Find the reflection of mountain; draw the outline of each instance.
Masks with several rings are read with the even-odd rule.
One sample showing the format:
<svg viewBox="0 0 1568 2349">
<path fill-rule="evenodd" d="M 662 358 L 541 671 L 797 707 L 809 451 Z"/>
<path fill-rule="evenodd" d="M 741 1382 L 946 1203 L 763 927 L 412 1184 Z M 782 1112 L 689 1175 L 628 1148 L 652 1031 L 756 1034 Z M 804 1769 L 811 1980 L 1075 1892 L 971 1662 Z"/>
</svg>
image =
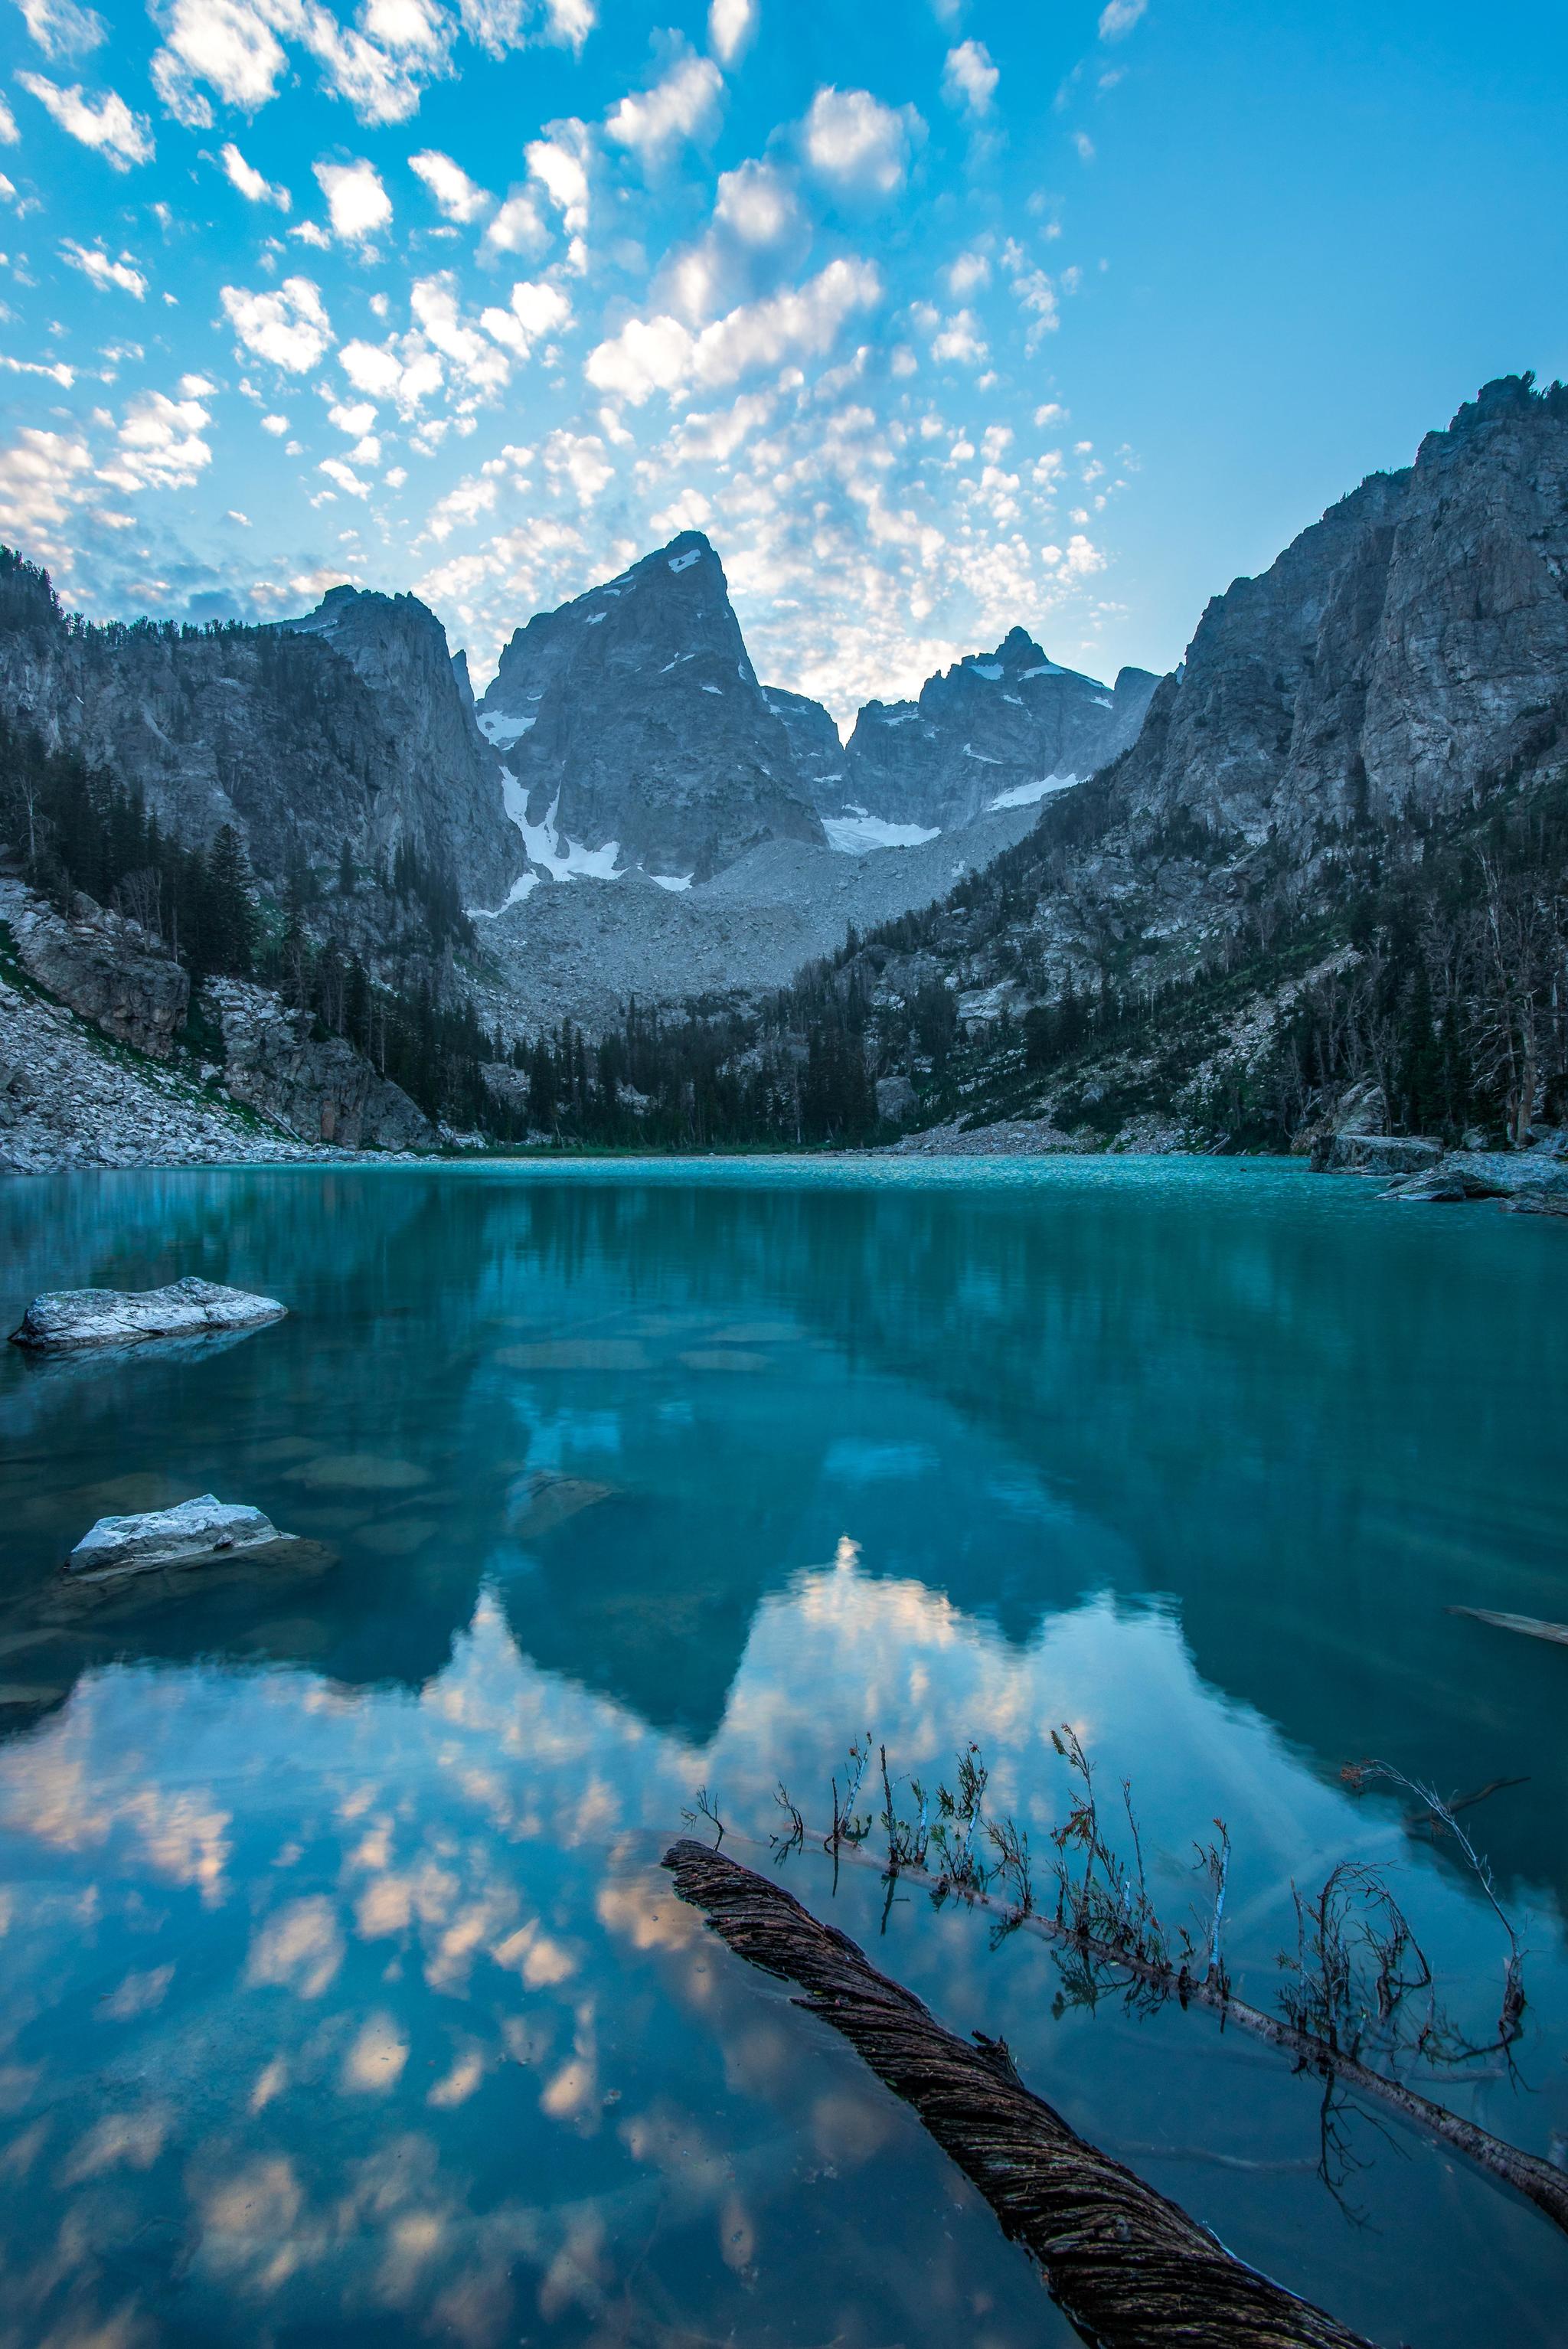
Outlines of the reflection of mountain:
<svg viewBox="0 0 1568 2349">
<path fill-rule="evenodd" d="M 1178 1168 L 1160 1176 L 1066 1166 L 1040 1181 L 1000 1168 L 978 1181 L 804 1179 L 743 1172 L 721 1182 L 403 1173 L 120 1178 L 10 1194 L 11 1304 L 45 1279 L 143 1285 L 193 1269 L 283 1293 L 291 1319 L 204 1363 L 140 1357 L 122 1377 L 39 1382 L 15 1361 L 0 1372 L 1 1489 L 14 1589 L 45 1571 L 121 1481 L 157 1469 L 188 1490 L 217 1489 L 341 1550 L 341 1565 L 304 1593 L 202 1597 L 6 1658 L 6 1680 L 67 1686 L 85 1662 L 109 1655 L 292 1657 L 344 1683 L 423 1682 L 442 1667 L 489 1574 L 520 1643 L 536 1661 L 696 1743 L 714 1733 L 759 1607 L 847 1534 L 861 1544 L 861 1572 L 923 1587 L 1023 1646 L 1086 1590 L 1173 1594 L 1198 1670 L 1313 1753 L 1324 1772 L 1373 1750 L 1450 1788 L 1529 1774 L 1482 1816 L 1491 1856 L 1511 1876 L 1541 1875 L 1566 1775 L 1557 1655 L 1443 1615 L 1458 1600 L 1563 1616 L 1553 1464 L 1568 1336 L 1539 1309 L 1535 1257 L 1556 1236 L 1505 1220 L 1405 1222 L 1349 1190 L 1262 1171 Z M 531 1537 L 518 1531 L 511 1495 L 535 1471 L 595 1480 L 614 1495 Z M 615 1368 L 552 1369 L 580 1340 Z"/>
</svg>

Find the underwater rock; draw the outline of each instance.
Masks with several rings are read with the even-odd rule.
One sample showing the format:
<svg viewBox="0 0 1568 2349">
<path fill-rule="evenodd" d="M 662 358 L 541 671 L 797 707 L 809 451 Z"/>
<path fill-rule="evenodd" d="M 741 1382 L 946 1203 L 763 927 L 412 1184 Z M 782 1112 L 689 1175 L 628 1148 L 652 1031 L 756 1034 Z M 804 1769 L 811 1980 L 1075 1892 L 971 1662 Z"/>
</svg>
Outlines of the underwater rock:
<svg viewBox="0 0 1568 2349">
<path fill-rule="evenodd" d="M 163 1510 L 99 1518 L 71 1551 L 65 1566 L 70 1575 L 134 1574 L 176 1565 L 195 1564 L 208 1558 L 227 1558 L 238 1552 L 290 1540 L 258 1509 L 251 1506 L 224 1504 L 208 1493 Z"/>
<path fill-rule="evenodd" d="M 138 1292 L 88 1288 L 54 1292 L 33 1299 L 9 1342 L 37 1350 L 120 1343 L 249 1329 L 284 1318 L 288 1309 L 276 1300 L 190 1276 L 160 1289 Z"/>
</svg>

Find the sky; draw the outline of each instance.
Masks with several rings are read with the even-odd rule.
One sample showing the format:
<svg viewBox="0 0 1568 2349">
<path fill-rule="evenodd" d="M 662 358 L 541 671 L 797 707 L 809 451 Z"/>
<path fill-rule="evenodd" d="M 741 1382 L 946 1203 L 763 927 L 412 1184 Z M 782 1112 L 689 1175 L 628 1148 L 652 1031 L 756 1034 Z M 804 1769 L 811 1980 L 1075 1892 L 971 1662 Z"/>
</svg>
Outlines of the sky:
<svg viewBox="0 0 1568 2349">
<path fill-rule="evenodd" d="M 713 539 L 763 678 L 822 698 L 841 721 L 1023 624 L 1056 659 L 1101 674 L 1178 661 L 1209 596 L 1253 571 L 1369 471 L 1400 464 L 1492 375 L 1568 373 L 1568 10 L 1524 0 L 1503 17 L 1437 0 L 0 0 L 0 537 L 50 566 L 66 604 L 95 616 L 273 617 L 305 609 L 338 580 L 424 597 L 483 684 L 511 630 L 689 527 Z"/>
</svg>

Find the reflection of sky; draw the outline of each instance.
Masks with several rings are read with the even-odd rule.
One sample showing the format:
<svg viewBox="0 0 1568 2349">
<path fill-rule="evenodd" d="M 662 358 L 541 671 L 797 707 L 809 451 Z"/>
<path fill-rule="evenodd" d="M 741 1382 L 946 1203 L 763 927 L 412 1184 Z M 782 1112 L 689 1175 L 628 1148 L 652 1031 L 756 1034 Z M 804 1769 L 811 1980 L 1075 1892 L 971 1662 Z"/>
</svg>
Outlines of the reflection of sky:
<svg viewBox="0 0 1568 2349">
<path fill-rule="evenodd" d="M 1112 1809 L 1130 1777 L 1158 1901 L 1174 1922 L 1191 1913 L 1193 1846 L 1222 1816 L 1235 1842 L 1229 1955 L 1246 1989 L 1271 1999 L 1298 1882 L 1351 1853 L 1388 1863 L 1451 1995 L 1485 2023 L 1501 1978 L 1496 1931 L 1451 1865 L 1401 1832 L 1391 1796 L 1349 1797 L 1336 1765 L 1371 1747 L 1467 1787 L 1527 1770 L 1532 1782 L 1478 1811 L 1532 1946 L 1523 2082 L 1455 2083 L 1454 2100 L 1538 2149 L 1568 2123 L 1567 1997 L 1544 1874 L 1560 1711 L 1555 1653 L 1460 1633 L 1440 1609 L 1483 1583 L 1504 1604 L 1551 1613 L 1557 1505 L 1550 1462 L 1563 1343 L 1537 1312 L 1546 1234 L 1500 1220 L 1392 1219 L 1364 1194 L 1258 1169 L 916 1169 L 499 1175 L 139 1176 L 0 1197 L 14 1264 L 148 1285 L 192 1268 L 265 1288 L 286 1263 L 291 1319 L 236 1349 L 59 1380 L 0 1364 L 0 1511 L 11 1524 L 0 1678 L 23 1732 L 0 1747 L 0 2233 L 23 2341 L 253 2340 L 332 2323 L 381 2339 L 864 2342 L 1061 2338 L 985 2213 L 842 2049 L 698 1932 L 653 1864 L 700 1785 L 764 1848 L 778 1777 L 814 1818 L 852 1738 L 871 1726 L 928 1784 L 972 1732 L 1044 1868 L 1066 1793 L 1050 1725 L 1081 1729 Z M 834 1913 L 959 2026 L 1004 2031 L 1037 2085 L 1254 2259 L 1380 2339 L 1546 2342 L 1565 2263 L 1537 2221 L 1421 2148 L 1357 2130 L 1359 2232 L 1315 2182 L 1316 2092 L 1197 2016 L 1052 2013 L 1057 1977 L 1039 1942 L 900 1898 L 882 1928 L 875 1874 L 846 1868 Z M 330 1574 L 134 1600 L 51 1629 L 28 1582 L 100 1510 L 179 1497 L 160 1477 L 243 1495 L 341 1553 Z M 808 1858 L 791 1880 L 826 1904 L 829 1873 Z"/>
<path fill-rule="evenodd" d="M 205 2339 L 242 2339 L 335 2309 L 412 2336 L 445 2324 L 475 2344 L 625 2323 L 627 2339 L 659 2338 L 659 2313 L 717 2336 L 779 2292 L 800 2309 L 799 2339 L 876 2338 L 883 2259 L 896 2251 L 911 2302 L 903 2337 L 939 2340 L 982 2302 L 991 2341 L 1039 2339 L 1035 2288 L 903 2114 L 777 1992 L 715 1949 L 651 1863 L 699 1781 L 711 1786 L 732 1829 L 767 1836 L 773 1773 L 815 1814 L 832 1754 L 870 1718 L 902 1764 L 937 1767 L 967 1724 L 984 1721 L 997 1806 L 1018 1807 L 1041 1851 L 1064 1788 L 1047 1751 L 1050 1723 L 1073 1718 L 1107 1769 L 1130 1769 L 1161 1899 L 1178 1913 L 1188 1887 L 1187 1843 L 1222 1804 L 1239 1852 L 1233 1956 L 1263 1979 L 1282 1931 L 1287 1868 L 1315 1870 L 1348 1849 L 1398 1855 L 1387 1807 L 1364 1812 L 1296 1764 L 1264 1723 L 1198 1682 L 1170 1615 L 1096 1599 L 1049 1619 L 1024 1650 L 918 1583 L 868 1576 L 849 1543 L 759 1608 L 719 1732 L 702 1753 L 527 1661 L 494 1597 L 482 1596 L 448 1667 L 418 1692 L 337 1692 L 307 1671 L 110 1667 L 86 1674 L 65 1710 L 0 1759 L 0 1829 L 5 1868 L 3 2202 L 15 2292 L 34 2332 L 156 2319 L 166 2311 L 148 2276 L 178 2252 L 178 2308 Z M 1038 1943 L 990 1954 L 980 1921 L 899 1904 L 891 1961 L 958 2023 L 1001 2026 L 1043 2087 L 1206 2213 L 1223 2211 L 1226 2235 L 1386 2336 L 1420 2307 L 1423 2342 L 1472 2339 L 1468 2264 L 1501 2235 L 1540 2292 L 1564 2264 L 1533 2223 L 1422 2152 L 1357 2181 L 1381 2232 L 1347 2230 L 1312 2178 L 1315 2094 L 1256 2051 L 1222 2046 L 1202 2017 L 1048 2019 L 1053 1973 Z M 1401 1887 L 1449 1963 L 1480 1963 L 1486 1936 L 1450 1878 L 1412 1856 Z M 874 1939 L 879 1884 L 847 1871 L 840 1913 Z M 1203 2147 L 1266 2164 L 1259 2178 L 1192 2167 Z M 1424 2240 L 1433 2282 L 1417 2288 L 1390 2251 Z M 139 2285 L 115 2245 L 152 2230 Z M 1561 2013 L 1562 1982 L 1538 1958 L 1536 2001 Z M 807 1861 L 795 1882 L 825 1899 L 822 1866 Z M 1546 2341 L 1528 2313 L 1511 2338 Z"/>
</svg>

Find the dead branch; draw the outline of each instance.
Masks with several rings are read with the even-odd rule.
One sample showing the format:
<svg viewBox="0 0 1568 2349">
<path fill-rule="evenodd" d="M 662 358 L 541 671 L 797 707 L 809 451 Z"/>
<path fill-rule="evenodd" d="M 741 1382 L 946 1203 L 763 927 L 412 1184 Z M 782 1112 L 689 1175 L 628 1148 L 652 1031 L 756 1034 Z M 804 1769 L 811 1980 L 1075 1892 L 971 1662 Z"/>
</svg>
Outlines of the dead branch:
<svg viewBox="0 0 1568 2349">
<path fill-rule="evenodd" d="M 1225 2251 L 1212 2234 L 1130 2170 L 1078 2135 L 1056 2110 L 1023 2085 L 1003 2041 L 965 2043 L 936 2021 L 914 1994 L 875 1970 L 849 1937 L 820 1922 L 778 1884 L 688 1837 L 664 1857 L 682 1898 L 706 1911 L 712 1927 L 736 1953 L 806 1992 L 799 2002 L 843 2034 L 881 2080 L 911 2105 L 933 2137 L 991 2204 L 1006 2232 L 1038 2260 L 1053 2298 L 1085 2340 L 1101 2349 L 1360 2349 L 1364 2339 Z"/>
</svg>

